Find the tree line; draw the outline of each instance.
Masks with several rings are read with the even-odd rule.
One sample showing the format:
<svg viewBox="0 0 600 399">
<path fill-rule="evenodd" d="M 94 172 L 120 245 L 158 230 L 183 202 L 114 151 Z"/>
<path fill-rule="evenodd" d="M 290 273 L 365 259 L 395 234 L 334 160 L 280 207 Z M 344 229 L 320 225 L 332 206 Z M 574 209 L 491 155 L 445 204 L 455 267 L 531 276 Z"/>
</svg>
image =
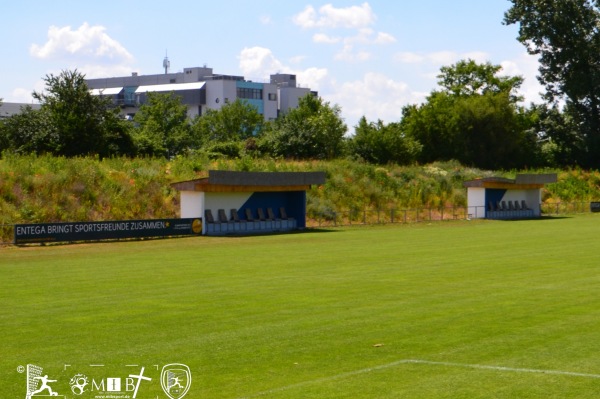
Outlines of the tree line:
<svg viewBox="0 0 600 399">
<path fill-rule="evenodd" d="M 341 108 L 312 95 L 300 98 L 299 106 L 271 121 L 265 121 L 255 108 L 243 100 L 237 100 L 192 119 L 187 116 L 187 107 L 173 94 L 149 93 L 147 102 L 142 105 L 132 121 L 123 120 L 110 98 L 91 95 L 83 75 L 75 70 L 45 76 L 46 90 L 32 94 L 41 104 L 39 111 L 26 106 L 22 113 L 0 121 L 0 150 L 18 153 L 49 153 L 64 156 L 97 155 L 101 157 L 116 156 L 159 156 L 170 157 L 200 151 L 212 157 L 241 157 L 245 156 L 299 159 L 327 159 L 350 157 L 378 164 L 408 164 L 450 160 L 456 160 L 465 165 L 488 169 L 579 166 L 596 169 L 600 164 L 600 0 L 511 0 L 512 5 L 504 16 L 504 24 L 519 24 L 519 39 L 529 52 L 539 56 L 540 66 L 538 79 L 545 86 L 544 103 L 525 106 L 517 93 L 523 82 L 522 76 L 504 76 L 500 66 L 466 59 L 440 69 L 437 86 L 422 103 L 403 106 L 401 120 L 394 122 L 370 121 L 363 115 L 350 136 L 341 115 Z"/>
<path fill-rule="evenodd" d="M 204 115 L 190 119 L 179 97 L 169 93 L 150 93 L 132 121 L 124 120 L 110 98 L 92 95 L 86 85 L 84 76 L 76 71 L 64 71 L 57 76 L 46 76 L 46 90 L 33 96 L 42 104 L 40 109 L 24 108 L 22 113 L 4 120 L 0 125 L 0 150 L 22 153 L 48 153 L 68 157 L 84 155 L 113 156 L 158 156 L 171 157 L 192 152 L 202 152 L 212 157 L 240 157 L 245 156 L 302 159 L 327 159 L 351 157 L 378 164 L 394 163 L 401 164 L 426 163 L 439 160 L 457 160 L 466 165 L 493 169 L 543 165 L 542 146 L 533 128 L 540 112 L 520 107 L 515 93 L 522 81 L 521 77 L 499 77 L 500 67 L 466 60 L 440 70 L 439 89 L 433 91 L 423 104 L 404 106 L 402 119 L 398 122 L 368 121 L 364 116 L 357 124 L 353 135 L 347 136 L 348 129 L 341 116 L 341 109 L 310 94 L 300 99 L 299 106 L 271 121 L 265 121 L 256 108 L 241 99 L 227 104 L 218 110 L 208 110 Z"/>
</svg>

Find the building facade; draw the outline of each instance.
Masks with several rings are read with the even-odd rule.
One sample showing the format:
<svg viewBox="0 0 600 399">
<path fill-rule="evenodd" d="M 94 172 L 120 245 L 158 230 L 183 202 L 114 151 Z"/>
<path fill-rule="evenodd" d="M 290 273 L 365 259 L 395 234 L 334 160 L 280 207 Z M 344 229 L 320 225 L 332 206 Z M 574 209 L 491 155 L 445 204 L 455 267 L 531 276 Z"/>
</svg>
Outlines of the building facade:
<svg viewBox="0 0 600 399">
<path fill-rule="evenodd" d="M 187 106 L 189 117 L 201 116 L 209 110 L 218 110 L 226 104 L 241 98 L 256 107 L 259 113 L 263 115 L 266 121 L 276 119 L 280 113 L 284 113 L 291 109 L 296 108 L 301 97 L 309 93 L 318 94 L 307 88 L 298 87 L 296 83 L 296 76 L 292 74 L 271 74 L 269 83 L 260 83 L 245 80 L 243 76 L 224 75 L 214 74 L 212 68 L 204 67 L 185 68 L 182 72 L 151 75 L 139 75 L 133 72 L 131 76 L 93 79 L 87 79 L 86 82 L 94 95 L 110 96 L 115 104 L 121 108 L 121 114 L 130 120 L 146 101 L 149 93 L 153 92 L 166 93 L 174 93 L 182 99 L 182 103 Z"/>
<path fill-rule="evenodd" d="M 35 110 L 38 110 L 42 107 L 38 104 L 19 103 L 7 102 L 2 102 L 0 105 L 0 120 L 9 118 L 14 115 L 21 113 L 24 107 L 30 107 Z"/>
</svg>

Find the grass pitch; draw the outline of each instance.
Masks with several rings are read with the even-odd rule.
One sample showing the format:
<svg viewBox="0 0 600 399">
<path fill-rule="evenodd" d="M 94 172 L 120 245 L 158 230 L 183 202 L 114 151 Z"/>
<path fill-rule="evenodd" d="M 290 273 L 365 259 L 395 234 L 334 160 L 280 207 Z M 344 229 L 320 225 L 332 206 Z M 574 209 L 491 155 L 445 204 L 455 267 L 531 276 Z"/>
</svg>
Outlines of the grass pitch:
<svg viewBox="0 0 600 399">
<path fill-rule="evenodd" d="M 79 372 L 98 379 L 140 372 L 139 368 L 123 369 L 127 365 L 145 366 L 153 381 L 143 383 L 137 398 L 166 398 L 158 382 L 160 366 L 180 362 L 191 367 L 193 380 L 186 398 L 598 398 L 600 387 L 600 219 L 594 215 L 513 222 L 466 221 L 400 226 L 359 227 L 281 235 L 231 238 L 200 238 L 45 247 L 0 248 L 0 397 L 23 398 L 26 392 L 25 375 L 16 371 L 19 365 L 36 364 L 57 382 L 51 385 L 68 398 L 73 398 L 68 379 Z M 95 392 L 87 392 L 80 398 L 95 398 Z"/>
</svg>

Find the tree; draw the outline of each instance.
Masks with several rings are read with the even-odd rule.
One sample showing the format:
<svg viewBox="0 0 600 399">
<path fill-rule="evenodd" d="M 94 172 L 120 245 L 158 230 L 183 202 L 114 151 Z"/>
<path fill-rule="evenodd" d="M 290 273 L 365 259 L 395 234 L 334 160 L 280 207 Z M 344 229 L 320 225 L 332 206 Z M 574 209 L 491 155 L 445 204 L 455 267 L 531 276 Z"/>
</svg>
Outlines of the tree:
<svg viewBox="0 0 600 399">
<path fill-rule="evenodd" d="M 514 107 L 507 95 L 503 93 L 497 94 L 487 94 L 480 96 L 473 96 L 457 101 L 455 110 L 458 114 L 458 125 L 460 129 L 461 137 L 458 148 L 460 152 L 455 158 L 466 164 L 488 169 L 507 169 L 537 166 L 537 157 L 536 137 L 527 127 L 526 115 L 518 108 Z"/>
<path fill-rule="evenodd" d="M 45 76 L 46 90 L 42 92 L 34 92 L 33 97 L 41 102 L 41 111 L 45 113 L 57 135 L 56 145 L 52 152 L 58 155 L 73 156 L 92 154 L 104 156 L 127 154 L 131 149 L 131 140 L 125 121 L 121 120 L 118 114 L 118 109 L 114 108 L 110 99 L 92 95 L 82 74 L 76 70 L 72 71 L 63 71 L 57 76 L 51 74 Z"/>
<path fill-rule="evenodd" d="M 420 105 L 407 105 L 402 110 L 402 118 L 400 124 L 403 133 L 420 143 L 423 147 L 417 160 L 422 163 L 428 163 L 440 160 L 460 159 L 460 147 L 457 142 L 460 138 L 460 129 L 458 123 L 458 115 L 454 110 L 455 102 L 453 98 L 446 93 L 435 92 L 426 98 L 426 102 Z"/>
<path fill-rule="evenodd" d="M 141 106 L 133 119 L 138 125 L 133 134 L 134 142 L 139 153 L 147 155 L 171 157 L 182 153 L 190 147 L 192 140 L 190 126 L 187 115 L 187 107 L 181 103 L 181 98 L 171 93 L 158 93 L 153 92 L 148 93 L 147 102 Z"/>
<path fill-rule="evenodd" d="M 562 111 L 557 105 L 549 106 L 545 104 L 533 106 L 530 111 L 533 124 L 532 128 L 539 137 L 541 144 L 540 152 L 544 162 L 547 166 L 564 167 L 578 165 L 581 159 L 585 159 L 585 144 L 578 130 L 578 126 L 574 117 L 575 112 L 567 106 Z"/>
<path fill-rule="evenodd" d="M 507 77 L 498 75 L 502 68 L 489 63 L 478 64 L 471 60 L 467 60 L 448 67 L 442 67 L 438 80 L 441 89 L 432 92 L 427 98 L 425 104 L 404 106 L 401 127 L 405 134 L 424 146 L 418 161 L 425 163 L 442 160 L 457 160 L 464 164 L 488 169 L 509 168 L 532 166 L 532 162 L 537 162 L 536 135 L 529 129 L 527 115 L 517 104 L 519 98 L 516 94 L 516 90 L 523 81 L 520 76 Z"/>
<path fill-rule="evenodd" d="M 520 100 L 514 92 L 522 85 L 523 78 L 519 76 L 498 76 L 502 69 L 501 65 L 493 65 L 488 62 L 484 64 L 478 64 L 474 60 L 462 60 L 451 66 L 445 66 L 441 68 L 441 72 L 438 76 L 438 85 L 447 93 L 454 96 L 471 96 L 478 95 L 508 93 L 512 96 L 511 100 L 514 101 Z"/>
<path fill-rule="evenodd" d="M 355 134 L 350 140 L 350 151 L 364 160 L 368 162 L 379 164 L 395 163 L 400 164 L 410 164 L 416 161 L 417 157 L 422 149 L 422 145 L 402 132 L 400 124 L 396 123 L 385 124 L 380 119 L 376 122 L 368 122 L 363 115 L 355 129 Z"/>
<path fill-rule="evenodd" d="M 308 94 L 299 100 L 298 108 L 293 109 L 273 122 L 265 133 L 262 143 L 262 148 L 272 155 L 298 159 L 332 159 L 342 154 L 345 142 L 344 135 L 347 131 L 347 127 L 340 115 L 342 111 L 338 105 L 331 106 L 321 98 Z"/>
<path fill-rule="evenodd" d="M 595 167 L 600 166 L 600 159 L 597 155 L 600 150 L 600 0 L 563 0 L 559 1 L 539 0 L 511 0 L 512 7 L 505 13 L 504 24 L 519 24 L 519 33 L 518 40 L 525 45 L 530 54 L 539 56 L 540 67 L 538 79 L 546 88 L 545 98 L 552 104 L 563 102 L 567 104 L 570 113 L 579 127 L 579 134 L 584 145 L 584 158 L 579 160 L 582 166 Z"/>
<path fill-rule="evenodd" d="M 236 101 L 226 104 L 218 110 L 209 110 L 203 115 L 196 118 L 192 126 L 195 138 L 199 146 L 206 147 L 218 143 L 243 141 L 261 134 L 264 117 L 258 112 L 257 108 L 246 101 L 237 98 Z"/>
<path fill-rule="evenodd" d="M 60 138 L 57 129 L 53 124 L 49 113 L 45 110 L 35 110 L 29 106 L 21 108 L 21 113 L 13 115 L 5 120 L 0 127 L 0 151 L 7 150 L 21 154 L 36 153 L 34 154 L 54 153 L 59 146 Z"/>
</svg>

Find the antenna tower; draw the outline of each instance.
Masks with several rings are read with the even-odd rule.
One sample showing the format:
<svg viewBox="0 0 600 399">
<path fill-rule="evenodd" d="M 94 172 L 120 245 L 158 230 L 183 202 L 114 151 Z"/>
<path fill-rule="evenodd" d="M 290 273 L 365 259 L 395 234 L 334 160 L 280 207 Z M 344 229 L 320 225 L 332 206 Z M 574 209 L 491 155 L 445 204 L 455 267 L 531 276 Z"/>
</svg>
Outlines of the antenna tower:
<svg viewBox="0 0 600 399">
<path fill-rule="evenodd" d="M 165 70 L 165 74 L 168 74 L 168 71 L 170 67 L 170 62 L 168 58 L 167 52 L 165 52 L 165 57 L 163 61 L 163 67 Z"/>
</svg>

